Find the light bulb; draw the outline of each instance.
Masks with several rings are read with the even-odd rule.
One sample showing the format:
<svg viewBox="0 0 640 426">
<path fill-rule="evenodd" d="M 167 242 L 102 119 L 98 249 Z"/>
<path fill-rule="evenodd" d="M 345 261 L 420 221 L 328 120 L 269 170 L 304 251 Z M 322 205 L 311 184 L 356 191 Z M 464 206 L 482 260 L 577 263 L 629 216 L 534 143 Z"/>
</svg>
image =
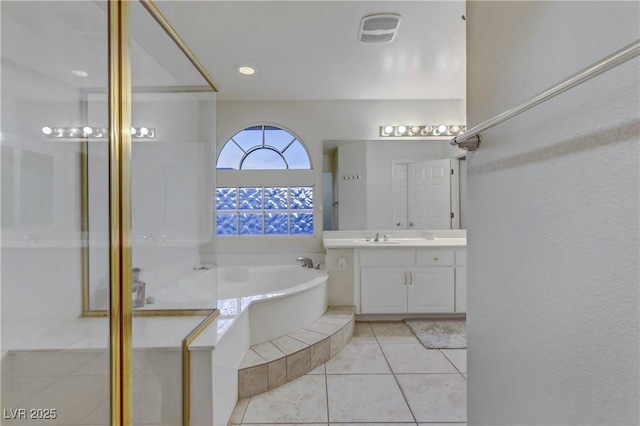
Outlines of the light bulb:
<svg viewBox="0 0 640 426">
<path fill-rule="evenodd" d="M 443 124 L 442 124 L 438 126 L 438 132 L 441 133 L 445 133 L 447 129 L 447 126 Z"/>
<path fill-rule="evenodd" d="M 50 127 L 46 126 L 42 128 L 42 133 L 46 135 L 51 135 L 53 131 L 54 130 Z"/>
<path fill-rule="evenodd" d="M 388 125 L 384 127 L 384 134 L 388 136 L 388 135 L 392 134 L 393 130 L 393 126 L 389 125 Z"/>
<path fill-rule="evenodd" d="M 399 135 L 405 134 L 405 133 L 407 130 L 406 126 L 402 125 L 400 126 L 398 126 L 397 129 L 396 133 Z"/>
<path fill-rule="evenodd" d="M 431 125 L 427 125 L 425 128 L 426 133 L 432 133 L 434 130 L 433 126 Z"/>
<path fill-rule="evenodd" d="M 457 125 L 452 125 L 450 128 L 450 132 L 453 133 L 458 133 L 460 129 L 461 128 Z"/>
<path fill-rule="evenodd" d="M 420 129 L 419 126 L 412 126 L 410 129 L 410 134 L 414 135 L 418 133 Z"/>
<path fill-rule="evenodd" d="M 140 134 L 144 136 L 148 135 L 149 133 L 149 129 L 145 127 L 141 127 L 140 130 Z"/>
<path fill-rule="evenodd" d="M 136 131 L 137 132 L 135 128 L 133 127 L 131 127 L 130 130 L 131 135 L 136 135 Z"/>
<path fill-rule="evenodd" d="M 93 133 L 93 129 L 91 127 L 87 126 L 83 128 L 83 133 L 87 135 L 91 135 Z"/>
<path fill-rule="evenodd" d="M 251 75 L 255 73 L 255 69 L 249 66 L 242 66 L 238 68 L 238 71 L 242 74 L 247 75 Z"/>
</svg>

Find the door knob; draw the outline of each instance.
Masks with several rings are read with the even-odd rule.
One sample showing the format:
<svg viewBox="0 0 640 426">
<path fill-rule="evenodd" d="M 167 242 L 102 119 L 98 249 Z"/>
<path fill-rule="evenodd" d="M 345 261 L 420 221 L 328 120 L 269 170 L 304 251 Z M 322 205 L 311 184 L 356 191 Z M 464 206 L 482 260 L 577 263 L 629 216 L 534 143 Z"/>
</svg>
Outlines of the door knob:
<svg viewBox="0 0 640 426">
<path fill-rule="evenodd" d="M 397 223 L 396 221 L 396 226 L 400 226 L 401 224 L 402 223 L 398 221 Z"/>
<path fill-rule="evenodd" d="M 409 222 L 409 226 L 411 227 L 414 226 L 413 222 Z"/>
</svg>

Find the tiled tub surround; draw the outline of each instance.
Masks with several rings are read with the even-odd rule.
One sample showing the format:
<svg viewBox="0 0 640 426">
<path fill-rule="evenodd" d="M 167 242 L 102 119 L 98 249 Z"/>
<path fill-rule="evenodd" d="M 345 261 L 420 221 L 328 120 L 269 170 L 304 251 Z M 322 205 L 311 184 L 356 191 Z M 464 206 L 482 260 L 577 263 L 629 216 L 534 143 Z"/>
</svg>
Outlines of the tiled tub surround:
<svg viewBox="0 0 640 426">
<path fill-rule="evenodd" d="M 314 322 L 300 329 L 286 335 L 252 346 L 247 352 L 238 372 L 238 397 L 242 398 L 258 394 L 275 388 L 293 380 L 311 371 L 330 360 L 348 344 L 353 334 L 355 309 L 351 307 L 329 307 L 325 314 Z"/>
</svg>

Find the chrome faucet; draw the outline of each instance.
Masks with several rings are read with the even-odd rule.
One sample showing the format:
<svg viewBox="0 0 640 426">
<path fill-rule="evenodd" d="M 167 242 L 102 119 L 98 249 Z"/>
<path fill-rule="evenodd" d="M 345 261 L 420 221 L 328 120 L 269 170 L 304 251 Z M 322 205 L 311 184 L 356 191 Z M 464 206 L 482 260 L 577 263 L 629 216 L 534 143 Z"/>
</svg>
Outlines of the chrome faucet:
<svg viewBox="0 0 640 426">
<path fill-rule="evenodd" d="M 378 242 L 379 240 L 379 235 L 381 234 L 377 233 L 376 232 L 374 239 L 375 242 Z"/>
<path fill-rule="evenodd" d="M 145 306 L 145 291 L 146 283 L 140 280 L 140 272 L 143 270 L 140 268 L 133 268 L 132 273 L 132 294 L 134 294 L 133 303 L 133 308 L 139 308 Z"/>
<path fill-rule="evenodd" d="M 296 260 L 300 262 L 303 267 L 305 267 L 313 269 L 314 267 L 313 262 L 310 258 L 304 257 L 298 257 Z"/>
</svg>

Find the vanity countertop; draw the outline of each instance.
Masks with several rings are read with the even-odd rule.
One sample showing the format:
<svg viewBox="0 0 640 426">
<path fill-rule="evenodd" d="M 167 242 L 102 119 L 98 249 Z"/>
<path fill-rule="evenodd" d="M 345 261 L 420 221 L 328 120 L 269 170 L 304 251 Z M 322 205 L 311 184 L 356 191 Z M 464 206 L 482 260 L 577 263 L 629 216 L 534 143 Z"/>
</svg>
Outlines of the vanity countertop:
<svg viewBox="0 0 640 426">
<path fill-rule="evenodd" d="M 381 237 L 378 242 L 372 240 L 368 241 L 362 238 L 325 238 L 323 242 L 325 249 L 336 248 L 356 248 L 361 249 L 394 248 L 451 247 L 466 247 L 466 238 L 437 238 L 433 239 L 417 238 L 391 238 L 387 241 L 383 241 Z"/>
<path fill-rule="evenodd" d="M 449 247 L 453 248 L 460 247 L 466 247 L 466 230 L 436 230 L 432 231 L 404 230 L 364 230 L 362 231 L 327 231 L 323 232 L 323 242 L 325 249 L 345 248 L 362 249 L 369 248 L 373 249 L 386 248 L 410 248 Z M 374 241 L 377 234 L 379 241 Z M 385 234 L 388 237 L 386 242 L 384 238 Z"/>
</svg>

